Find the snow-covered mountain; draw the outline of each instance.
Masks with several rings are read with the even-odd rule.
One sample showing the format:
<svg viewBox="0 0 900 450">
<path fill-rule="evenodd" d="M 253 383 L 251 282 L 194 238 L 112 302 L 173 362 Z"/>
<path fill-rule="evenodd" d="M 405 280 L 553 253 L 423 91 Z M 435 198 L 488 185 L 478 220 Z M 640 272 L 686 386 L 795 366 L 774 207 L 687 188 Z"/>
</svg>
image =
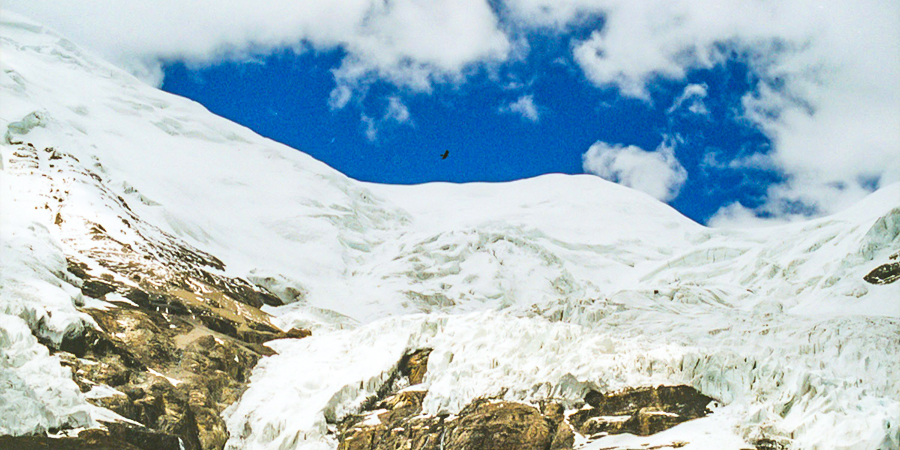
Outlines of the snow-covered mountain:
<svg viewBox="0 0 900 450">
<path fill-rule="evenodd" d="M 737 231 L 704 228 L 649 196 L 591 176 L 552 175 L 501 184 L 390 186 L 356 182 L 306 155 L 214 115 L 196 103 L 153 89 L 30 20 L 5 12 L 0 25 L 0 117 L 2 178 L 0 182 L 0 435 L 39 435 L 123 424 L 152 427 L 133 407 L 163 383 L 161 418 L 177 407 L 208 406 L 187 432 L 177 424 L 162 430 L 180 437 L 187 448 L 310 449 L 352 448 L 338 427 L 392 391 L 412 389 L 410 376 L 398 378 L 398 364 L 417 350 L 429 349 L 425 375 L 414 386 L 421 395 L 419 416 L 452 420 L 481 398 L 532 405 L 560 404 L 568 417 L 593 406 L 587 396 L 650 386 L 689 385 L 712 399 L 711 414 L 647 436 L 601 432 L 589 437 L 575 424 L 574 448 L 699 448 L 896 449 L 900 444 L 900 285 L 892 282 L 900 271 L 900 183 L 881 189 L 853 208 L 833 216 L 776 228 Z M 211 360 L 229 388 L 206 386 L 202 402 L 195 397 Z M 109 376 L 114 359 L 132 379 L 115 384 Z M 190 367 L 184 355 L 208 357 Z M 218 344 L 228 357 L 210 356 Z M 226 367 L 232 357 L 242 371 Z"/>
</svg>

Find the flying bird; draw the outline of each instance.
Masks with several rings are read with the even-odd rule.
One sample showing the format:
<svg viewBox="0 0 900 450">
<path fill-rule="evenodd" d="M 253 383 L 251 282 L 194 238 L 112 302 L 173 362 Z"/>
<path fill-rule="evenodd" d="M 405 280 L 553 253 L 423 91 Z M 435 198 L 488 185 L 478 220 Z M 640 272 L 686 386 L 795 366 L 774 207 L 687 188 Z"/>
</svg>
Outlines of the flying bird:
<svg viewBox="0 0 900 450">
<path fill-rule="evenodd" d="M 446 159 L 449 155 L 449 150 L 445 150 L 445 151 L 442 155 L 441 153 L 441 158 L 442 160 Z"/>
</svg>

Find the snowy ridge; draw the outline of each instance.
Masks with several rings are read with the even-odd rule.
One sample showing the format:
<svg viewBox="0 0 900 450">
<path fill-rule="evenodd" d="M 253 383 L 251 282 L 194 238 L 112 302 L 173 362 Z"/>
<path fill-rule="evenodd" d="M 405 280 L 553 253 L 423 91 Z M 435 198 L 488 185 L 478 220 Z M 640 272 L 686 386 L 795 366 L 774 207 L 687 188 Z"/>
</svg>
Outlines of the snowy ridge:
<svg viewBox="0 0 900 450">
<path fill-rule="evenodd" d="M 67 259 L 79 261 L 102 273 L 98 260 L 140 265 L 165 280 L 175 268 L 250 281 L 290 304 L 264 308 L 278 325 L 312 327 L 314 337 L 270 343 L 279 354 L 260 361 L 245 395 L 225 413 L 231 437 L 228 449 L 334 449 L 336 442 L 328 427 L 379 389 L 408 349 L 434 348 L 427 366 L 425 412 L 454 414 L 476 397 L 498 395 L 524 403 L 553 398 L 572 406 L 590 389 L 603 391 L 665 383 L 688 383 L 722 403 L 711 416 L 666 431 L 687 436 L 688 448 L 739 448 L 762 436 L 800 448 L 890 449 L 900 444 L 900 284 L 870 285 L 862 277 L 900 251 L 900 183 L 880 190 L 855 207 L 834 216 L 772 229 L 721 230 L 702 227 L 648 196 L 593 177 L 551 175 L 504 184 L 386 186 L 355 182 L 307 156 L 213 115 L 195 103 L 150 88 L 29 20 L 5 13 L 0 26 L 2 53 L 0 131 L 6 130 L 0 150 L 0 231 L 0 383 L 0 410 L 0 434 L 21 434 L 68 426 L 95 426 L 104 413 L 89 405 L 65 369 L 36 338 L 54 341 L 93 323 L 77 307 L 94 300 L 82 298 L 78 280 L 66 271 Z M 610 436 L 584 445 L 585 449 L 642 444 Z"/>
</svg>

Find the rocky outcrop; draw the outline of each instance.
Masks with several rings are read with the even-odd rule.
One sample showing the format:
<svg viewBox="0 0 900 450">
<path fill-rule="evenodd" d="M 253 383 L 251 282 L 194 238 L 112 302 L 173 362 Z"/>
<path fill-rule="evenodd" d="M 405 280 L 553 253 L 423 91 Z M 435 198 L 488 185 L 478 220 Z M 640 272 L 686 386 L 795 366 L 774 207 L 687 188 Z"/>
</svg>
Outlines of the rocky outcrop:
<svg viewBox="0 0 900 450">
<path fill-rule="evenodd" d="M 688 420 L 703 417 L 709 413 L 707 407 L 713 399 L 688 386 L 659 386 L 625 390 L 621 392 L 606 394 L 594 391 L 589 392 L 585 397 L 585 407 L 570 416 L 569 421 L 580 434 L 587 436 L 627 433 L 644 436 L 650 435 L 665 430 Z"/>
<path fill-rule="evenodd" d="M 900 261 L 896 261 L 900 258 L 900 251 L 891 255 L 889 259 L 894 260 L 894 262 L 885 263 L 877 267 L 868 273 L 864 278 L 865 281 L 871 284 L 879 285 L 890 284 L 900 279 Z"/>
<path fill-rule="evenodd" d="M 15 437 L 11 436 L 0 436 L 0 449 L 30 450 L 142 450 L 142 447 L 135 446 L 120 438 L 112 435 L 106 430 L 91 429 L 83 431 L 76 436 L 70 437 L 24 436 Z M 165 443 L 156 442 L 163 445 L 158 448 L 167 448 Z"/>
<path fill-rule="evenodd" d="M 756 450 L 786 450 L 791 447 L 789 445 L 772 439 L 765 438 L 753 441 L 753 445 Z"/>
<path fill-rule="evenodd" d="M 341 424 L 339 450 L 397 450 L 401 449 L 420 450 L 554 450 L 571 449 L 574 442 L 574 433 L 564 421 L 561 406 L 553 403 L 543 415 L 536 407 L 519 403 L 480 399 L 467 406 L 457 416 L 422 416 L 421 402 L 428 392 L 407 390 L 391 396 L 376 405 L 376 409 L 360 415 L 350 417 Z"/>
<path fill-rule="evenodd" d="M 186 448 L 183 441 L 177 436 L 154 431 L 149 429 L 116 423 L 111 423 L 104 429 L 88 429 L 82 430 L 73 436 L 0 436 L 0 449 L 31 450 L 141 450 L 154 449 L 165 450 Z"/>
<path fill-rule="evenodd" d="M 528 405 L 509 402 L 493 402 L 488 400 L 474 401 L 461 412 L 447 435 L 445 448 L 463 450 L 487 449 L 494 450 L 544 450 L 550 448 L 562 449 L 571 447 L 573 442 L 554 441 L 558 434 L 563 441 L 568 439 L 569 434 L 564 431 L 560 433 L 560 428 L 568 431 L 568 425 L 561 421 L 562 415 L 542 415 L 538 409 Z"/>
<path fill-rule="evenodd" d="M 29 143 L 17 148 L 12 161 L 19 172 L 45 168 L 47 191 L 41 194 L 41 210 L 47 210 L 48 226 L 54 227 L 69 268 L 64 279 L 80 288 L 81 296 L 75 299 L 77 309 L 94 319 L 61 338 L 42 334 L 39 322 L 31 331 L 72 370 L 73 378 L 89 402 L 122 416 L 104 423 L 104 429 L 46 442 L 41 436 L 3 437 L 14 444 L 2 448 L 62 448 L 66 447 L 40 447 L 48 442 L 80 448 L 120 448 L 192 450 L 222 449 L 228 436 L 220 413 L 239 398 L 246 386 L 251 371 L 261 357 L 273 352 L 262 344 L 273 339 L 306 337 L 308 330 L 283 331 L 271 323 L 269 315 L 259 309 L 264 305 L 282 305 L 282 300 L 263 287 L 225 273 L 225 265 L 220 259 L 141 219 L 104 179 L 108 176 L 99 161 L 83 161 L 55 148 L 38 149 Z M 130 188 L 125 193 L 152 207 L 151 202 Z M 84 213 L 99 208 L 105 212 L 101 215 Z"/>
<path fill-rule="evenodd" d="M 406 354 L 401 360 L 398 367 L 400 375 L 407 378 L 410 385 L 416 385 L 423 382 L 427 369 L 428 358 L 433 349 L 426 348 L 417 350 L 411 353 Z"/>
<path fill-rule="evenodd" d="M 82 334 L 65 337 L 58 349 L 65 363 L 72 368 L 75 381 L 95 404 L 109 409 L 134 423 L 108 425 L 113 436 L 139 448 L 167 448 L 166 442 L 173 442 L 175 449 L 221 449 L 229 436 L 219 413 L 239 398 L 244 389 L 251 370 L 262 356 L 273 353 L 262 342 L 279 338 L 299 338 L 310 334 L 302 329 L 284 333 L 269 322 L 266 315 L 254 307 L 233 298 L 234 293 L 209 289 L 199 294 L 178 288 L 148 292 L 93 277 L 73 263 L 69 270 L 83 279 L 83 294 L 102 298 L 119 290 L 124 300 L 110 300 L 114 307 L 84 309 L 96 322 L 100 329 L 87 328 Z M 154 435 L 170 436 L 168 441 L 162 437 L 150 439 Z"/>
</svg>

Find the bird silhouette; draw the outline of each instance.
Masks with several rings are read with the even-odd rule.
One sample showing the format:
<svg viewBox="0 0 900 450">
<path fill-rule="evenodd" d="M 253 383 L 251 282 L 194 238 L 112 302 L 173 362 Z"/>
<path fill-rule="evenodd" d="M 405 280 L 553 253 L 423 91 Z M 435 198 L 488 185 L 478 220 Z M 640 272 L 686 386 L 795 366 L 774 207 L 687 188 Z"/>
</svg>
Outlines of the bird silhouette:
<svg viewBox="0 0 900 450">
<path fill-rule="evenodd" d="M 449 150 L 445 150 L 445 151 L 442 155 L 441 153 L 441 158 L 442 160 L 446 159 L 449 155 Z"/>
</svg>

